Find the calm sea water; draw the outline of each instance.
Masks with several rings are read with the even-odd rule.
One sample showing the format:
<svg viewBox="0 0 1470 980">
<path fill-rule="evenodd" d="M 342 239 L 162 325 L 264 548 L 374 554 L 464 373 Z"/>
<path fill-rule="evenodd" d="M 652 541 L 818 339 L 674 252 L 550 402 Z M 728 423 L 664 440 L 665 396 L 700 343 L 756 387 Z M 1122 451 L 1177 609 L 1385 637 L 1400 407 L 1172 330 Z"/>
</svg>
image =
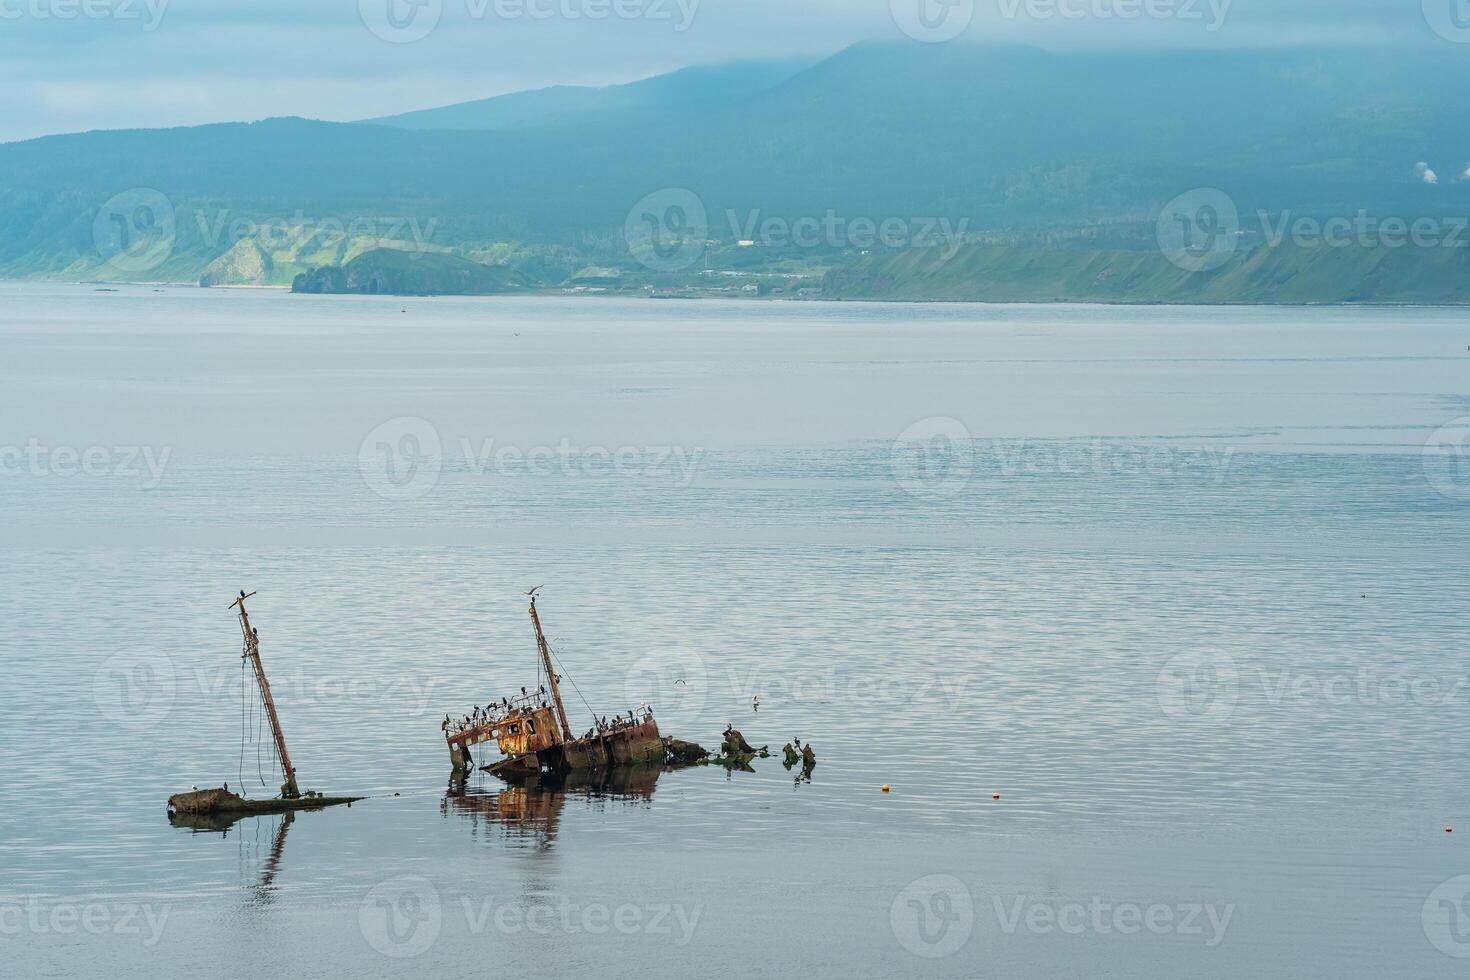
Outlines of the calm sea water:
<svg viewBox="0 0 1470 980">
<path fill-rule="evenodd" d="M 1461 311 L 1027 307 L 299 297 L 270 292 L 0 284 L 0 954 L 11 976 L 418 976 L 480 971 L 531 977 L 1460 977 L 1470 954 L 1470 660 L 1470 462 L 1470 330 Z M 809 739 L 820 760 L 808 782 L 770 758 L 744 773 L 703 767 L 551 789 L 512 789 L 483 774 L 453 794 L 439 720 L 538 680 L 523 591 L 537 584 L 575 725 L 649 701 L 666 732 L 714 746 L 731 721 L 756 745 Z M 303 788 L 369 795 L 350 809 L 246 820 L 220 832 L 171 828 L 163 810 L 168 794 L 222 782 L 267 797 L 275 784 L 258 714 L 242 696 L 238 630 L 227 605 L 239 589 L 258 590 L 251 608 Z"/>
</svg>

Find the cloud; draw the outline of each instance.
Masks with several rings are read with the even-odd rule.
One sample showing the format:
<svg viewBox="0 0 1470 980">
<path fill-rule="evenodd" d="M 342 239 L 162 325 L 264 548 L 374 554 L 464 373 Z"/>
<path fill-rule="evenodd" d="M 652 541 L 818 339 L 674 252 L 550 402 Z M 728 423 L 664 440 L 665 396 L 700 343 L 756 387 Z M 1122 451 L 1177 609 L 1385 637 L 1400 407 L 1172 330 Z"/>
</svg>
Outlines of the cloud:
<svg viewBox="0 0 1470 980">
<path fill-rule="evenodd" d="M 864 39 L 904 40 L 890 5 L 922 0 L 623 0 L 429 0 L 437 15 L 433 31 L 414 43 L 387 42 L 366 27 L 362 6 L 406 0 L 108 0 L 87 8 L 158 12 L 158 17 L 29 17 L 0 20 L 0 140 L 85 129 L 177 125 L 289 115 L 331 119 L 365 118 L 557 84 L 613 84 L 700 63 L 827 54 Z M 1444 45 L 1427 27 L 1417 3 L 1393 4 L 1367 0 L 1175 0 L 1175 6 L 1224 14 L 1219 30 L 1207 31 L 1200 20 L 1040 16 L 1056 5 L 965 0 L 975 5 L 968 41 L 1012 41 L 1058 48 L 1138 46 L 1190 48 L 1298 44 L 1372 44 L 1394 39 Z M 645 10 L 646 16 L 595 18 L 590 12 L 615 8 Z M 1073 1 L 1068 8 L 1088 10 L 1122 0 Z M 10 3 L 4 10 L 49 9 L 44 5 Z M 528 11 L 510 18 L 496 11 Z"/>
</svg>

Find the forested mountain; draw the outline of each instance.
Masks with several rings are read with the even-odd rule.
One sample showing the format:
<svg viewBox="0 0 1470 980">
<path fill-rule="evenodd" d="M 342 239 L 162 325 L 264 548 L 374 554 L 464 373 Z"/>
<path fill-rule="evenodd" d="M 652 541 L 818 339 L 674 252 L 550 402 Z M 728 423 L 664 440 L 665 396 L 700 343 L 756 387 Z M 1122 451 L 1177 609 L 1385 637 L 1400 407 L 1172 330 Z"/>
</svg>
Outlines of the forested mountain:
<svg viewBox="0 0 1470 980">
<path fill-rule="evenodd" d="M 176 129 L 96 132 L 0 145 L 0 275 L 192 280 L 246 237 L 259 241 L 279 282 L 315 265 L 343 263 L 367 248 L 396 243 L 536 266 L 538 281 L 553 281 L 592 262 L 629 262 L 623 231 L 635 202 L 662 188 L 688 189 L 708 218 L 693 228 L 718 243 L 761 238 L 767 218 L 866 221 L 943 219 L 973 237 L 1051 247 L 1146 247 L 1163 203 L 1194 187 L 1221 187 L 1247 216 L 1259 209 L 1324 216 L 1467 214 L 1470 114 L 1462 97 L 1470 78 L 1470 52 L 1452 48 L 1050 53 L 1030 48 L 864 44 L 795 72 L 769 64 L 677 73 L 614 90 L 550 90 L 399 117 L 395 125 L 326 123 L 292 118 Z M 105 262 L 109 235 L 146 232 L 162 201 L 172 236 L 163 259 L 135 272 Z M 856 260 L 863 244 L 830 235 L 792 251 Z M 476 116 L 485 129 L 403 129 L 445 119 L 466 126 Z M 526 107 L 560 99 L 564 119 Z"/>
</svg>

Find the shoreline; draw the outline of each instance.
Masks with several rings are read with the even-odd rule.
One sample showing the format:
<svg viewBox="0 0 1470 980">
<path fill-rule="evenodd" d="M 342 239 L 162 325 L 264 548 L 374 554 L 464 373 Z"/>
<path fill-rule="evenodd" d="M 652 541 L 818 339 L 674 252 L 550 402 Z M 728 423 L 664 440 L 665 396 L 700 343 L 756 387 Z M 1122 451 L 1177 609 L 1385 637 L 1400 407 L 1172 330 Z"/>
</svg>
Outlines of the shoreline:
<svg viewBox="0 0 1470 980">
<path fill-rule="evenodd" d="M 113 289 L 127 287 L 274 292 L 318 298 L 339 297 L 401 301 L 419 299 L 490 299 L 532 297 L 540 298 L 637 300 L 667 302 L 723 301 L 745 303 L 856 304 L 865 303 L 899 305 L 1061 306 L 1132 307 L 1330 309 L 1430 309 L 1461 310 L 1470 309 L 1470 302 L 1268 302 L 1253 300 L 1224 301 L 1150 300 L 1131 301 L 1061 297 L 1043 300 L 990 298 L 986 299 L 916 298 L 912 297 L 812 297 L 711 295 L 659 296 L 626 292 L 589 293 L 558 289 L 531 290 L 501 293 L 429 294 L 293 293 L 290 286 L 271 284 L 241 284 L 206 286 L 188 282 L 88 281 L 49 279 L 0 279 L 0 283 L 20 285 L 33 284 L 74 285 Z"/>
</svg>

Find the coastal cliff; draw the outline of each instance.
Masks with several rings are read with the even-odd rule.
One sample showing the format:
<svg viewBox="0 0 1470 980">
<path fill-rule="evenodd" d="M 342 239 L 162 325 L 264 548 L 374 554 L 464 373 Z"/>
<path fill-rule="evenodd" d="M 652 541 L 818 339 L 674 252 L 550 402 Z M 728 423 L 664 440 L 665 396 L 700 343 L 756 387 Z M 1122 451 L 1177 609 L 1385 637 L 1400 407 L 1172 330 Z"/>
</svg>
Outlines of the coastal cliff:
<svg viewBox="0 0 1470 980">
<path fill-rule="evenodd" d="M 428 295 L 486 295 L 519 292 L 529 288 L 529 283 L 520 274 L 506 267 L 480 264 L 452 254 L 433 252 L 410 252 L 381 248 L 364 252 L 342 265 L 314 268 L 295 277 L 292 284 L 293 293 L 391 295 L 419 296 Z"/>
</svg>

